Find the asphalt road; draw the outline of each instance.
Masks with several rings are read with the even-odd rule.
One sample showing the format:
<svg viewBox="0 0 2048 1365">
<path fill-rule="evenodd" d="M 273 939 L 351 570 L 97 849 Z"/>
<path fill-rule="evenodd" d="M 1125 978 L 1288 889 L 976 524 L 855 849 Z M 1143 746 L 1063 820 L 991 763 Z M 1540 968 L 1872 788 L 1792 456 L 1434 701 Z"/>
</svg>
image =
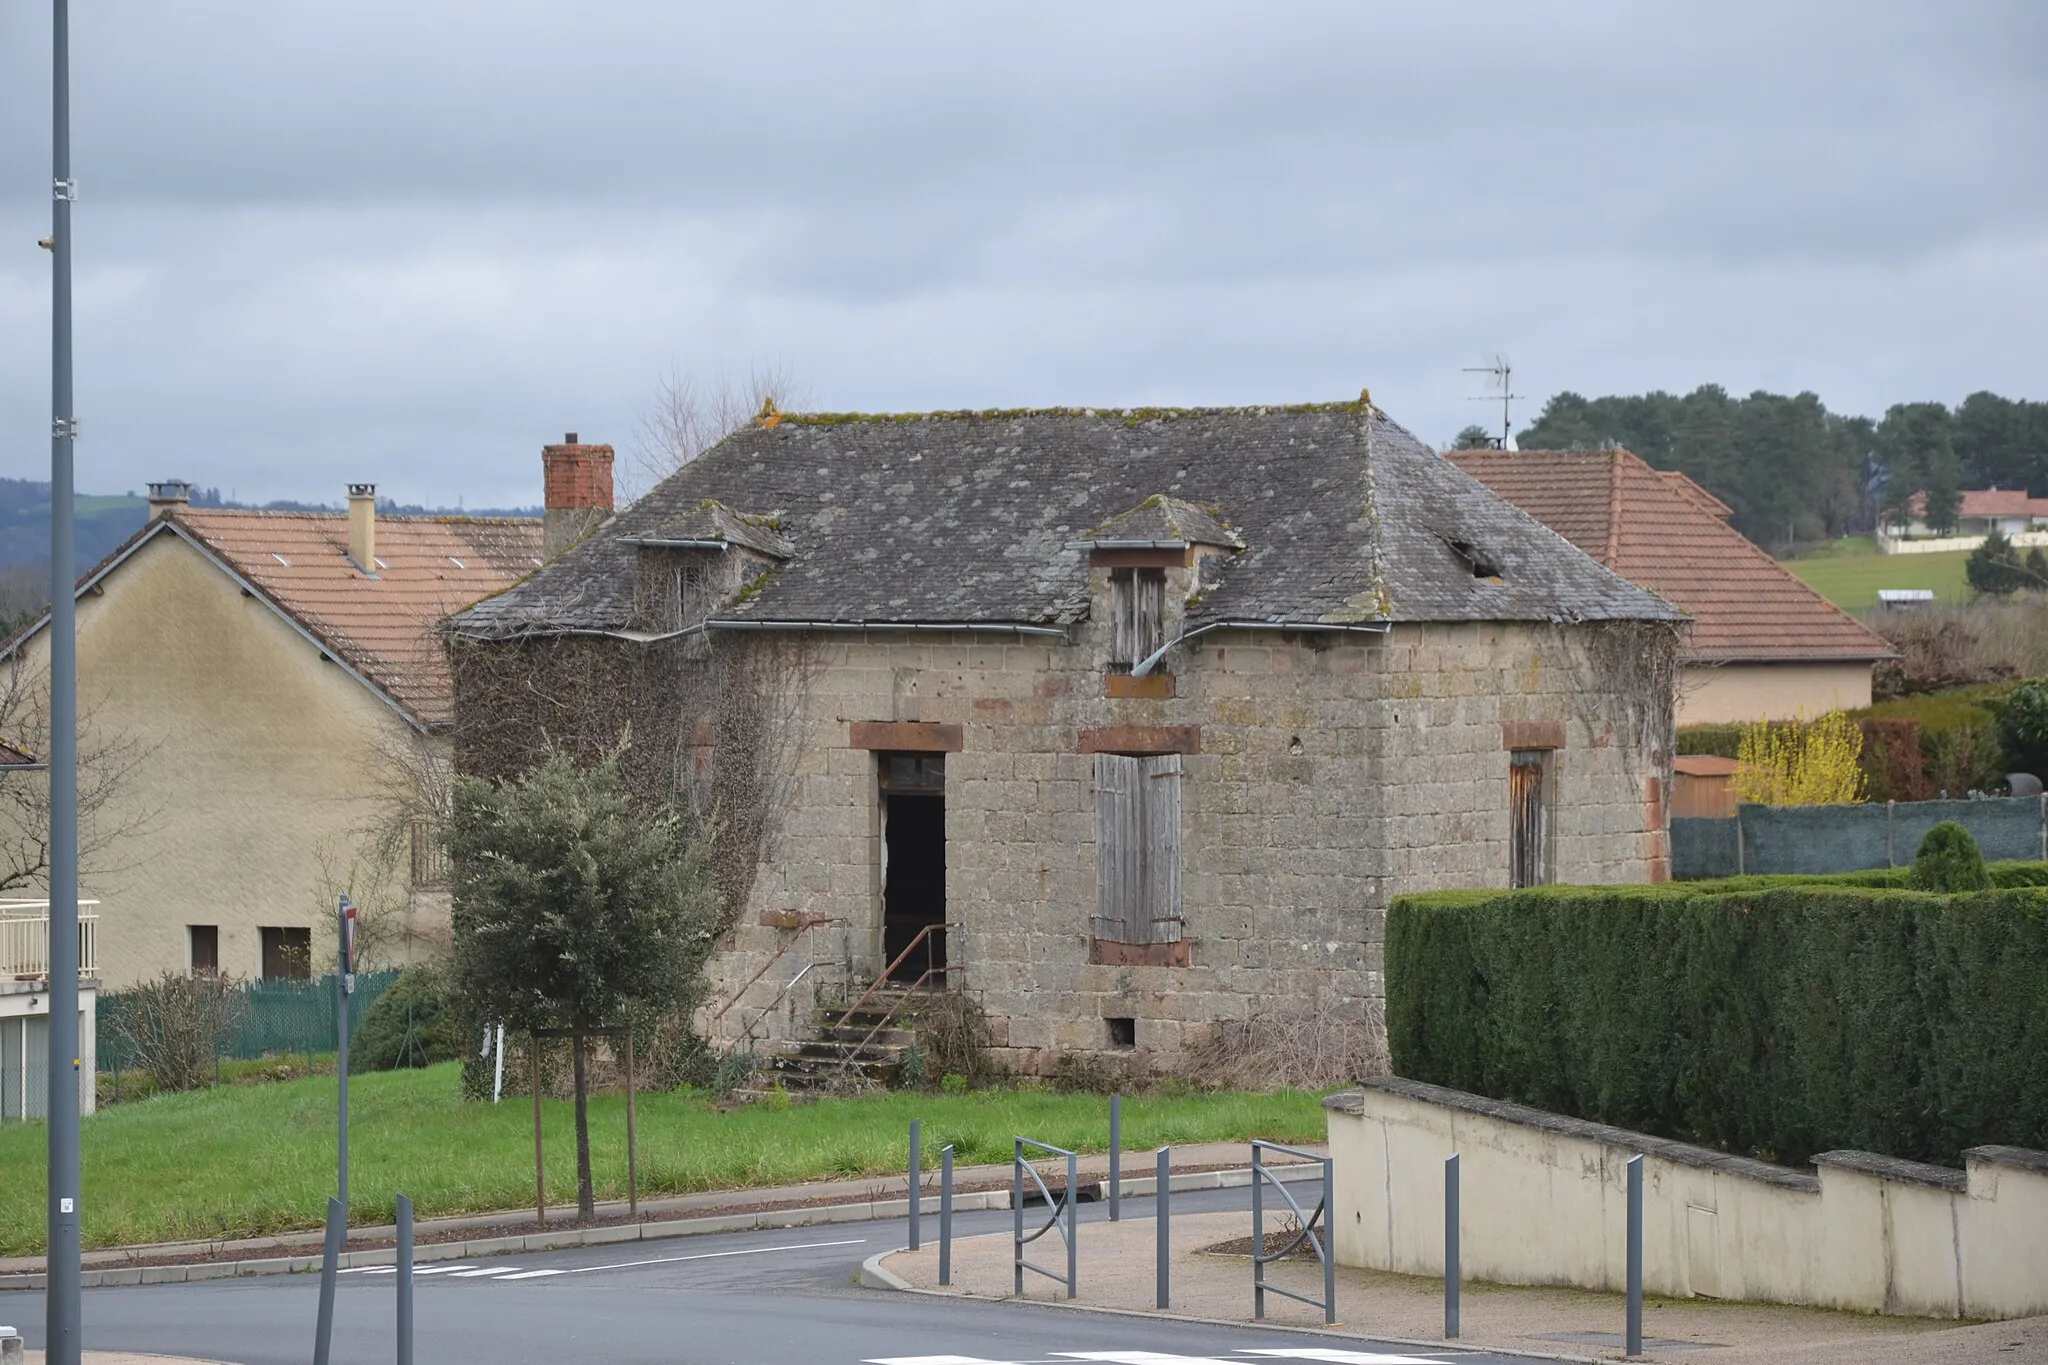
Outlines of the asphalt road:
<svg viewBox="0 0 2048 1365">
<path fill-rule="evenodd" d="M 865 1257 L 904 1245 L 904 1224 L 897 1220 L 676 1239 L 424 1266 L 416 1284 L 416 1356 L 421 1365 L 508 1365 L 512 1362 L 618 1362 L 622 1365 L 977 1365 L 981 1362 L 1130 1365 L 1282 1365 L 1289 1359 L 1337 1365 L 1379 1365 L 1408 1360 L 1509 1365 L 1507 1357 L 1009 1304 L 962 1302 L 857 1288 L 854 1276 Z M 317 1276 L 279 1276 L 85 1291 L 84 1316 L 87 1348 L 186 1355 L 250 1365 L 303 1365 L 310 1359 L 318 1293 Z M 332 1365 L 387 1365 L 394 1357 L 394 1283 L 390 1273 L 354 1272 L 340 1277 Z M 0 1293 L 0 1316 L 40 1347 L 44 1311 L 41 1293 Z M 1176 1212 L 1244 1207 L 1245 1190 L 1177 1195 Z M 1007 1210 L 960 1216 L 957 1236 L 1008 1228 Z M 1138 1200 L 1125 1212 L 1148 1216 L 1150 1201 Z M 1101 1205 L 1082 1206 L 1090 1220 L 1107 1215 Z M 936 1219 L 926 1218 L 926 1236 L 936 1236 Z"/>
</svg>

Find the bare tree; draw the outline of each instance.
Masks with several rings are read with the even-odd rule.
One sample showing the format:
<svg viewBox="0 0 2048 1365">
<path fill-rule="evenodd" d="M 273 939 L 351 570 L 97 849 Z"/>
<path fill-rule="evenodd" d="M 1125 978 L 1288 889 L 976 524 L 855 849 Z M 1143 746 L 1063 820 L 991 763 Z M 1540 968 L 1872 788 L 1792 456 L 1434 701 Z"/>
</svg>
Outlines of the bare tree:
<svg viewBox="0 0 2048 1365">
<path fill-rule="evenodd" d="M 96 705 L 80 710 L 78 760 L 78 857 L 82 869 L 103 874 L 120 868 L 109 860 L 122 842 L 150 826 L 157 812 L 122 797 L 137 770 L 157 747 L 99 721 Z M 0 771 L 0 892 L 45 889 L 49 870 L 51 810 L 47 771 Z M 0 738 L 41 761 L 51 749 L 46 680 L 32 677 L 18 656 L 0 678 Z"/>
<path fill-rule="evenodd" d="M 626 480 L 626 493 L 635 498 L 701 455 L 706 450 L 762 413 L 769 402 L 781 410 L 796 410 L 807 398 L 786 364 L 776 361 L 754 366 L 742 382 L 723 377 L 704 382 L 675 367 L 660 376 L 651 403 L 640 419 Z"/>
</svg>

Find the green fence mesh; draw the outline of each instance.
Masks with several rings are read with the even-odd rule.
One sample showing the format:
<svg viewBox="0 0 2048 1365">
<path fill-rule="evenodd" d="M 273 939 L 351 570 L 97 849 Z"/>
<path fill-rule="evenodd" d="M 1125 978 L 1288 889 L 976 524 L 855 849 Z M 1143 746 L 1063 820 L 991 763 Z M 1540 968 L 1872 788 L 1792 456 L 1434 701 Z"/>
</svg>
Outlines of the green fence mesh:
<svg viewBox="0 0 2048 1365">
<path fill-rule="evenodd" d="M 223 1053 L 224 1059 L 247 1060 L 278 1054 L 332 1053 L 337 1047 L 337 977 L 332 974 L 318 979 L 251 982 L 239 988 L 247 1004 L 240 1023 Z M 98 997 L 96 1030 L 97 1064 L 100 1070 L 113 1070 L 133 1065 L 123 1052 L 117 1023 L 125 1000 L 120 992 Z M 398 978 L 395 971 L 357 974 L 350 1002 L 350 1032 L 352 1039 L 371 1005 Z"/>
</svg>

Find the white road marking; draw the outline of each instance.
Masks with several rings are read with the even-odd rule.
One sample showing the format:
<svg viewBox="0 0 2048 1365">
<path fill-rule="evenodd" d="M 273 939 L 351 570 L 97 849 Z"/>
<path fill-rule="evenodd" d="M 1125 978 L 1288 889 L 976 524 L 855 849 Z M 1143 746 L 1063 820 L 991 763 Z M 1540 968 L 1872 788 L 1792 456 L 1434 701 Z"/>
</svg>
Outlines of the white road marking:
<svg viewBox="0 0 2048 1365">
<path fill-rule="evenodd" d="M 506 1281 L 523 1280 L 553 1276 L 570 1273 L 563 1270 L 548 1268 L 499 1275 L 496 1281 Z"/>
<path fill-rule="evenodd" d="M 422 1276 L 473 1271 L 473 1263 L 442 1263 L 424 1266 L 416 1266 L 414 1270 L 415 1276 Z"/>
<path fill-rule="evenodd" d="M 865 1238 L 830 1241 L 637 1260 L 630 1262 L 523 1272 L 503 1279 L 533 1278 L 545 1275 L 567 1275 L 714 1259 L 800 1250 L 851 1246 L 864 1244 Z"/>
<path fill-rule="evenodd" d="M 1245 1350 L 1242 1354 L 1278 1359 L 1324 1362 L 1328 1365 L 1442 1365 L 1441 1359 L 1324 1348 L 1300 1348 L 1296 1349 L 1263 1349 Z"/>
<path fill-rule="evenodd" d="M 450 1278 L 469 1278 L 501 1276 L 514 1272 L 519 1268 L 515 1265 L 498 1265 L 460 1269 L 452 1274 Z"/>
<path fill-rule="evenodd" d="M 983 1358 L 954 1355 L 929 1355 L 920 1356 L 873 1359 L 863 1362 L 863 1365 L 1007 1365 L 1007 1363 L 987 1361 Z"/>
<path fill-rule="evenodd" d="M 1099 1352 L 1053 1352 L 1052 1355 L 1067 1359 L 1101 1362 L 1105 1365 L 1246 1365 L 1241 1361 L 1227 1361 L 1212 1357 L 1188 1357 L 1167 1353 L 1131 1350 Z"/>
</svg>

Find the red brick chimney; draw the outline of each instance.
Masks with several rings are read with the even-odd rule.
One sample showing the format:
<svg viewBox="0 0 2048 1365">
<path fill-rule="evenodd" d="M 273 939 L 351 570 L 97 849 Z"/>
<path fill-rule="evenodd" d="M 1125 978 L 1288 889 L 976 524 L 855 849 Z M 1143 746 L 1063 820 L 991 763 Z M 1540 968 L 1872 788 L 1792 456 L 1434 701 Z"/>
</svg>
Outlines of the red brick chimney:
<svg viewBox="0 0 2048 1365">
<path fill-rule="evenodd" d="M 576 433 L 569 432 L 562 443 L 543 446 L 544 486 L 544 558 L 551 558 L 583 538 L 613 512 L 614 503 L 613 474 L 614 449 L 608 444 L 580 444 Z"/>
</svg>

